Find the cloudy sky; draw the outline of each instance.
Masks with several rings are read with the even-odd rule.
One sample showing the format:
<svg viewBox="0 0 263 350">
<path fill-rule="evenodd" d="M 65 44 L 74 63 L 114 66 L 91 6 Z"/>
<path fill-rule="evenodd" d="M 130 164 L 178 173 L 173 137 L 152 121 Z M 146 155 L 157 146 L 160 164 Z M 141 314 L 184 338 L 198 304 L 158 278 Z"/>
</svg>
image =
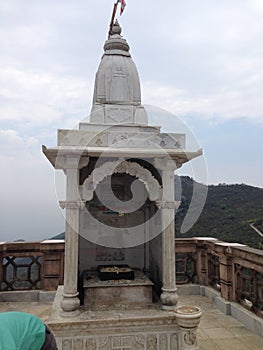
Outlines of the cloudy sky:
<svg viewBox="0 0 263 350">
<path fill-rule="evenodd" d="M 203 149 L 207 166 L 207 180 L 208 184 L 227 183 L 244 183 L 263 188 L 263 136 L 263 0 L 186 0 L 148 1 L 126 0 L 127 6 L 119 21 L 123 29 L 123 35 L 130 45 L 132 55 L 140 74 L 143 104 L 158 106 L 172 113 L 164 120 L 159 120 L 158 124 L 163 126 L 165 131 L 179 132 L 175 119 L 180 119 L 193 133 Z M 38 239 L 52 236 L 64 230 L 63 217 L 58 207 L 56 191 L 54 171 L 41 152 L 41 145 L 56 146 L 56 129 L 61 128 L 71 128 L 88 115 L 91 106 L 94 78 L 102 53 L 102 48 L 106 37 L 113 4 L 113 0 L 92 1 L 88 0 L 9 0 L 0 2 L 0 107 L 1 227 L 0 240 L 11 240 L 19 238 Z M 180 172 L 195 177 L 192 167 L 186 167 Z M 150 122 L 156 125 L 156 119 L 150 117 Z"/>
</svg>

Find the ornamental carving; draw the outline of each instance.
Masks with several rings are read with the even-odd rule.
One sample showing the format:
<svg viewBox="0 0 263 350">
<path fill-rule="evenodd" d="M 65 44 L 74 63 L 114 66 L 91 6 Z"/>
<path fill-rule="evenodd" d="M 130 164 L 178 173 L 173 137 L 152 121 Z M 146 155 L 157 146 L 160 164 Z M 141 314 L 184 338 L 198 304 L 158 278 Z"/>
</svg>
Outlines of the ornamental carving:
<svg viewBox="0 0 263 350">
<path fill-rule="evenodd" d="M 96 350 L 96 340 L 94 339 L 87 339 L 86 341 L 85 348 L 83 349 Z"/>
<path fill-rule="evenodd" d="M 161 170 L 163 171 L 176 170 L 178 168 L 177 164 L 173 159 L 166 157 L 164 158 L 158 158 L 154 160 L 154 164 L 156 168 Z"/>
<path fill-rule="evenodd" d="M 95 168 L 88 178 L 84 181 L 83 188 L 83 198 L 85 201 L 89 201 L 93 199 L 94 192 L 98 184 L 102 181 L 108 176 L 110 176 L 116 173 L 124 173 L 128 174 L 137 178 L 144 184 L 149 195 L 149 199 L 152 201 L 156 201 L 160 198 L 162 189 L 159 183 L 155 177 L 151 173 L 148 169 L 143 168 L 140 164 L 134 162 L 124 161 L 113 161 L 111 162 L 107 162 L 97 168 Z"/>
<path fill-rule="evenodd" d="M 147 332 L 145 333 L 134 334 L 130 333 L 122 335 L 117 335 L 93 336 L 79 336 L 75 338 L 74 336 L 70 337 L 63 338 L 57 337 L 58 342 L 62 344 L 61 350 L 135 350 L 178 350 L 178 337 L 176 333 L 172 332 L 161 332 L 149 333 Z M 188 343 L 185 344 L 189 345 Z"/>
<path fill-rule="evenodd" d="M 149 335 L 147 338 L 147 349 L 151 350 L 155 350 L 159 349 L 157 347 L 157 335 Z"/>
<path fill-rule="evenodd" d="M 181 203 L 180 201 L 156 201 L 156 204 L 159 209 L 178 209 Z"/>
<path fill-rule="evenodd" d="M 83 209 L 85 206 L 85 202 L 83 201 L 59 201 L 59 204 L 62 209 L 73 209 L 71 210 L 76 209 L 74 210 L 79 209 Z"/>
<path fill-rule="evenodd" d="M 184 334 L 184 341 L 186 345 L 191 346 L 195 344 L 196 344 L 197 337 L 196 336 L 196 332 L 194 331 L 189 331 Z"/>
</svg>

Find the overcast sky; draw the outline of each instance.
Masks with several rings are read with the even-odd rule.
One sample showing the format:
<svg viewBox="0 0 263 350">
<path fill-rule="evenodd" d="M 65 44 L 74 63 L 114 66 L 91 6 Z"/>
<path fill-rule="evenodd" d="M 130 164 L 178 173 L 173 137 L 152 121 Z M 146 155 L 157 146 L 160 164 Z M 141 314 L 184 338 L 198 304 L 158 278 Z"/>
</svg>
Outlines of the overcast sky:
<svg viewBox="0 0 263 350">
<path fill-rule="evenodd" d="M 263 188 L 263 136 L 263 0 L 182 0 L 152 1 L 126 0 L 127 6 L 122 16 L 118 18 L 123 30 L 122 34 L 128 42 L 141 79 L 143 103 L 159 107 L 172 113 L 164 120 L 149 119 L 152 124 L 162 125 L 165 131 L 179 132 L 175 120 L 179 118 L 190 128 L 203 149 L 207 166 L 207 183 L 244 183 Z M 0 2 L 0 107 L 1 227 L 0 240 L 27 239 L 39 239 L 52 236 L 64 230 L 63 217 L 58 207 L 54 179 L 54 171 L 41 152 L 41 144 L 51 147 L 56 145 L 56 129 L 61 128 L 71 128 L 89 114 L 92 99 L 94 78 L 103 52 L 102 48 L 106 38 L 113 5 L 113 0 L 92 1 L 88 0 L 9 0 Z M 187 166 L 180 172 L 195 177 L 192 169 Z"/>
</svg>

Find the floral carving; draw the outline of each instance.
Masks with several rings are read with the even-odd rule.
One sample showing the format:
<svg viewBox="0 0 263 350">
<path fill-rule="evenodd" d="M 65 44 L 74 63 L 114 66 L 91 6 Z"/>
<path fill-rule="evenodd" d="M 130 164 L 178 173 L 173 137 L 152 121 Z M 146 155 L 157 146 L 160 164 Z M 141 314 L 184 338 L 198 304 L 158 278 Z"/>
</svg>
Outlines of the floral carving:
<svg viewBox="0 0 263 350">
<path fill-rule="evenodd" d="M 179 201 L 156 201 L 156 204 L 159 209 L 178 209 L 179 205 L 180 207 L 181 202 Z"/>
<path fill-rule="evenodd" d="M 124 161 L 115 161 L 111 162 L 107 162 L 99 167 L 94 169 L 92 173 L 84 182 L 83 187 L 83 199 L 89 201 L 93 198 L 94 191 L 99 183 L 106 177 L 116 173 L 125 173 L 134 176 L 140 180 L 145 186 L 148 192 L 150 200 L 155 201 L 159 199 L 161 194 L 161 187 L 159 183 L 155 177 L 151 173 L 148 169 L 143 168 L 140 164 L 134 162 Z"/>
<path fill-rule="evenodd" d="M 185 344 L 191 346 L 195 344 L 196 342 L 196 332 L 194 331 L 189 331 L 185 333 L 184 336 L 184 340 Z"/>
<path fill-rule="evenodd" d="M 77 338 L 66 337 L 61 339 L 62 350 L 129 350 L 135 349 L 140 350 L 178 350 L 178 337 L 176 333 L 172 332 L 157 332 L 153 334 L 152 332 L 140 333 L 137 334 L 131 333 L 123 335 L 116 335 L 118 334 L 101 336 L 96 335 L 92 336 L 78 336 Z M 184 332 L 184 341 L 186 346 L 193 346 L 196 342 L 196 334 L 191 331 Z"/>
<path fill-rule="evenodd" d="M 60 201 L 59 203 L 61 208 L 63 209 L 67 208 L 65 209 L 83 209 L 85 205 L 85 202 L 83 201 Z"/>
</svg>

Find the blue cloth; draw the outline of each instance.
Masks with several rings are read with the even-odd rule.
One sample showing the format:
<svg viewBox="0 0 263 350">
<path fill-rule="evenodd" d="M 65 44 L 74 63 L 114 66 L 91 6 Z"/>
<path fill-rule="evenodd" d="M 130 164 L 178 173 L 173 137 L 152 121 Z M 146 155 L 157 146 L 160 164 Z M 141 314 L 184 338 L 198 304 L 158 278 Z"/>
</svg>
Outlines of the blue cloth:
<svg viewBox="0 0 263 350">
<path fill-rule="evenodd" d="M 46 332 L 44 323 L 40 319 L 35 316 L 31 314 L 20 312 L 4 312 L 0 314 L 0 350 L 40 350 L 45 340 L 45 334 Z"/>
</svg>

